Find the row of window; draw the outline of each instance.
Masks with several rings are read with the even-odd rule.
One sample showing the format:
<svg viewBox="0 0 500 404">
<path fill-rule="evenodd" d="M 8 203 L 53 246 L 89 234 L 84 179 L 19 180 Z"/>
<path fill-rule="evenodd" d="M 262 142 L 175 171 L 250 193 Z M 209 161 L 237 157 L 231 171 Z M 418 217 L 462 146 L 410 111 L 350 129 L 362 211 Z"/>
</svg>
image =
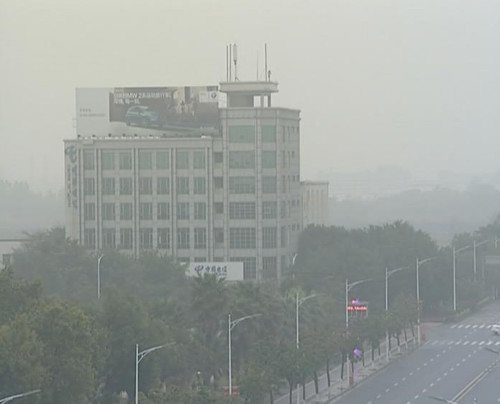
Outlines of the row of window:
<svg viewBox="0 0 500 404">
<path fill-rule="evenodd" d="M 155 204 L 151 202 L 141 202 L 139 205 L 139 219 L 142 220 L 170 220 L 170 202 L 159 202 Z M 101 204 L 102 220 L 133 220 L 133 204 L 130 202 L 122 202 L 118 204 L 112 202 Z M 207 206 L 205 202 L 178 202 L 176 205 L 176 218 L 179 220 L 191 220 L 191 207 L 192 209 L 192 218 L 195 220 L 206 220 L 207 214 Z M 229 202 L 229 219 L 256 219 L 256 202 Z M 264 201 L 262 204 L 262 219 L 277 219 L 277 201 Z M 96 220 L 96 204 L 92 202 L 88 202 L 84 204 L 84 220 L 88 221 L 92 221 Z M 221 202 L 214 202 L 214 208 L 215 214 L 224 214 L 224 204 Z M 287 206 L 285 202 L 281 202 L 280 208 L 282 213 L 281 218 L 287 217 Z M 156 207 L 156 211 L 154 215 L 154 207 Z"/>
<path fill-rule="evenodd" d="M 138 190 L 140 195 L 163 195 L 170 194 L 170 177 L 157 177 L 154 185 L 153 177 L 140 177 L 138 183 Z M 102 178 L 101 187 L 103 195 L 116 195 L 117 189 L 119 195 L 133 195 L 133 179 L 128 177 L 115 178 L 111 177 Z M 204 195 L 207 191 L 206 177 L 196 177 L 192 178 L 192 191 L 191 189 L 191 177 L 176 177 L 176 188 L 177 194 L 185 194 Z M 229 194 L 254 194 L 256 190 L 255 176 L 229 176 Z M 262 176 L 262 193 L 267 194 L 275 194 L 277 191 L 277 178 L 274 176 Z M 96 185 L 95 178 L 84 178 L 84 195 L 89 196 L 95 195 L 96 191 Z M 214 177 L 214 189 L 223 189 L 223 177 Z M 285 176 L 283 178 L 282 192 L 286 192 Z"/>
<path fill-rule="evenodd" d="M 176 205 L 176 218 L 179 220 L 190 220 L 192 214 L 193 220 L 206 220 L 207 214 L 206 202 L 194 202 L 192 206 L 190 202 L 178 202 Z M 153 214 L 153 208 L 154 206 L 152 202 L 141 202 L 139 205 L 139 220 L 153 220 L 153 218 L 160 220 L 170 220 L 170 202 L 158 202 L 156 205 L 156 215 Z M 133 220 L 133 203 L 119 203 L 119 212 L 116 211 L 117 204 L 113 203 L 102 203 L 102 220 Z M 84 208 L 84 220 L 89 221 L 96 220 L 96 203 L 85 203 Z M 191 214 L 191 205 L 193 209 Z M 118 218 L 116 213 L 119 213 Z"/>
<path fill-rule="evenodd" d="M 118 233 L 119 238 L 117 241 L 117 231 L 113 228 L 104 228 L 102 232 L 102 249 L 133 249 L 133 230 L 130 228 L 121 228 Z M 230 228 L 230 248 L 237 249 L 256 249 L 256 228 Z M 262 230 L 262 248 L 268 249 L 277 248 L 277 227 L 264 227 Z M 191 228 L 176 228 L 176 245 L 178 249 L 191 249 Z M 141 228 L 139 231 L 139 247 L 142 249 L 150 249 L 154 248 L 153 239 L 153 228 Z M 207 247 L 207 232 L 206 228 L 193 228 L 193 249 L 203 249 Z M 157 239 L 156 248 L 161 249 L 171 249 L 170 234 L 170 228 L 160 228 L 156 230 Z M 92 249 L 96 248 L 96 229 L 84 229 L 84 244 L 86 248 Z M 218 228 L 214 230 L 214 237 L 216 242 L 220 242 L 222 233 L 222 242 L 223 240 L 223 229 Z"/>
<path fill-rule="evenodd" d="M 170 151 L 158 151 L 140 150 L 138 156 L 138 167 L 142 170 L 152 170 L 154 168 L 160 170 L 166 170 L 170 169 Z M 131 151 L 121 151 L 101 150 L 101 166 L 103 170 L 113 170 L 117 169 L 124 170 L 130 170 L 133 168 Z M 175 165 L 177 169 L 206 169 L 205 151 L 196 151 L 176 150 L 176 156 Z M 85 150 L 83 153 L 83 165 L 85 170 L 95 170 L 95 154 L 94 150 Z"/>
<path fill-rule="evenodd" d="M 238 143 L 254 143 L 256 138 L 256 127 L 252 125 L 236 125 L 228 127 L 228 138 L 229 142 Z M 261 141 L 264 143 L 276 143 L 276 126 L 272 125 L 261 125 Z"/>
<path fill-rule="evenodd" d="M 164 195 L 170 193 L 170 177 L 156 177 L 156 187 L 153 187 L 153 177 L 140 177 L 138 181 L 139 194 L 144 195 L 153 195 L 154 191 L 156 195 Z M 118 189 L 120 195 L 132 195 L 133 185 L 133 179 L 129 177 L 123 177 L 118 179 L 119 185 Z M 115 195 L 116 191 L 116 179 L 111 177 L 106 177 L 102 179 L 102 195 Z M 176 177 L 176 190 L 178 194 L 190 194 L 190 177 Z M 192 193 L 201 195 L 206 194 L 206 177 L 194 177 L 192 180 L 193 186 Z M 84 178 L 84 195 L 93 196 L 96 191 L 95 178 Z"/>
</svg>

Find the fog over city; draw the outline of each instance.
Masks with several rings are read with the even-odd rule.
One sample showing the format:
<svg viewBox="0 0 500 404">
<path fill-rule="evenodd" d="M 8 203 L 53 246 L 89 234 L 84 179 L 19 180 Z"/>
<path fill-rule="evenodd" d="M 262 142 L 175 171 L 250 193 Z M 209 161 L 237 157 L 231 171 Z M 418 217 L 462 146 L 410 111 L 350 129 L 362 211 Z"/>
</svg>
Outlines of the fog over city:
<svg viewBox="0 0 500 404">
<path fill-rule="evenodd" d="M 264 79 L 264 43 L 268 43 L 269 65 L 273 80 L 280 82 L 280 91 L 273 104 L 301 109 L 301 178 L 331 180 L 332 173 L 371 170 L 388 165 L 398 166 L 415 176 L 416 186 L 443 171 L 481 177 L 498 171 L 499 130 L 500 62 L 497 43 L 500 35 L 500 2 L 494 0 L 344 1 L 297 1 L 172 0 L 122 1 L 4 1 L 0 3 L 0 46 L 2 65 L 0 107 L 0 178 L 11 181 L 25 181 L 36 191 L 57 191 L 63 188 L 63 139 L 75 137 L 75 87 L 160 86 L 215 84 L 225 79 L 225 44 L 235 43 L 239 45 L 238 76 L 243 80 Z"/>
</svg>

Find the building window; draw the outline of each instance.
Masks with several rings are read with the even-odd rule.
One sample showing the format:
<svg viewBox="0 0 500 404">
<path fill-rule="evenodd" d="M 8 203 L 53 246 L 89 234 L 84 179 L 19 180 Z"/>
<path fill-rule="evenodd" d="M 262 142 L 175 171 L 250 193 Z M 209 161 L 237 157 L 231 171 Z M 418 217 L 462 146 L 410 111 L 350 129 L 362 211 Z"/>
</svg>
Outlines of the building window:
<svg viewBox="0 0 500 404">
<path fill-rule="evenodd" d="M 214 204 L 214 208 L 215 214 L 223 214 L 224 212 L 224 204 L 221 202 L 215 202 Z"/>
<path fill-rule="evenodd" d="M 286 248 L 287 244 L 288 235 L 286 226 L 282 226 L 281 229 L 281 248 Z"/>
<path fill-rule="evenodd" d="M 170 182 L 170 178 L 168 177 L 158 177 L 157 180 L 157 193 L 158 195 L 162 195 L 169 194 Z"/>
<path fill-rule="evenodd" d="M 132 220 L 133 212 L 133 208 L 132 203 L 120 203 L 120 220 Z"/>
<path fill-rule="evenodd" d="M 203 177 L 195 177 L 194 180 L 194 194 L 205 194 L 206 192 L 206 179 Z"/>
<path fill-rule="evenodd" d="M 84 178 L 84 195 L 86 196 L 90 196 L 95 195 L 95 179 L 93 178 Z"/>
<path fill-rule="evenodd" d="M 237 249 L 251 249 L 256 248 L 256 232 L 255 228 L 230 228 L 230 248 Z"/>
<path fill-rule="evenodd" d="M 195 257 L 194 260 L 194 262 L 199 262 L 199 263 L 203 262 L 207 262 L 207 261 L 206 257 Z"/>
<path fill-rule="evenodd" d="M 95 229 L 85 229 L 84 232 L 84 244 L 85 248 L 90 249 L 95 249 L 96 245 L 96 234 Z"/>
<path fill-rule="evenodd" d="M 105 220 L 115 220 L 115 204 L 113 203 L 103 203 L 102 206 L 102 219 Z"/>
<path fill-rule="evenodd" d="M 169 212 L 170 207 L 168 202 L 159 202 L 157 205 L 157 219 L 160 220 L 169 220 L 170 217 Z"/>
<path fill-rule="evenodd" d="M 196 169 L 205 169 L 206 164 L 205 163 L 205 152 L 203 151 L 196 151 L 194 152 L 193 153 L 193 168 Z"/>
<path fill-rule="evenodd" d="M 206 203 L 202 202 L 195 202 L 194 205 L 194 219 L 197 220 L 206 220 Z"/>
<path fill-rule="evenodd" d="M 157 248 L 160 249 L 170 249 L 170 229 L 168 228 L 158 228 L 157 237 Z"/>
<path fill-rule="evenodd" d="M 243 278 L 246 280 L 252 280 L 256 279 L 257 275 L 256 266 L 256 258 L 254 257 L 232 257 L 229 261 L 236 262 L 242 262 L 243 264 Z"/>
<path fill-rule="evenodd" d="M 159 151 L 157 152 L 156 153 L 156 169 L 160 169 L 165 170 L 169 169 L 169 162 L 170 164 L 169 157 L 169 152 L 167 151 Z"/>
<path fill-rule="evenodd" d="M 116 233 L 115 229 L 103 229 L 102 237 L 103 235 L 102 245 L 103 249 L 115 249 L 116 247 L 116 243 L 115 236 L 116 238 Z"/>
<path fill-rule="evenodd" d="M 280 217 L 282 218 L 286 218 L 287 216 L 287 206 L 285 201 L 281 201 L 280 206 Z"/>
<path fill-rule="evenodd" d="M 216 189 L 220 189 L 223 188 L 223 177 L 214 177 L 214 186 Z"/>
<path fill-rule="evenodd" d="M 139 169 L 144 170 L 151 170 L 152 168 L 152 152 L 150 151 L 139 151 Z"/>
<path fill-rule="evenodd" d="M 267 249 L 272 248 L 277 248 L 277 231 L 276 227 L 263 227 L 262 230 L 262 247 Z"/>
<path fill-rule="evenodd" d="M 115 193 L 115 179 L 113 178 L 103 178 L 102 181 L 102 191 L 103 195 L 114 195 Z"/>
<path fill-rule="evenodd" d="M 276 194 L 277 190 L 277 184 L 276 177 L 274 176 L 265 176 L 263 177 L 262 178 L 262 193 L 265 194 Z"/>
<path fill-rule="evenodd" d="M 277 202 L 273 201 L 264 201 L 262 204 L 262 218 L 265 219 L 276 219 L 277 217 Z"/>
<path fill-rule="evenodd" d="M 255 151 L 229 151 L 229 168 L 238 169 L 251 169 L 255 167 Z"/>
<path fill-rule="evenodd" d="M 94 170 L 95 168 L 95 158 L 94 151 L 84 151 L 83 154 L 83 164 L 84 170 Z"/>
<path fill-rule="evenodd" d="M 194 231 L 194 248 L 197 249 L 205 249 L 207 244 L 207 239 L 206 228 L 195 228 Z"/>
<path fill-rule="evenodd" d="M 84 220 L 95 220 L 95 204 L 93 203 L 85 203 L 84 206 Z"/>
<path fill-rule="evenodd" d="M 219 245 L 224 243 L 224 230 L 221 228 L 214 228 L 214 239 L 216 244 L 220 244 Z"/>
<path fill-rule="evenodd" d="M 262 168 L 276 169 L 276 152 L 274 151 L 262 151 Z"/>
<path fill-rule="evenodd" d="M 249 176 L 244 177 L 229 177 L 229 193 L 234 194 L 255 194 L 255 177 Z"/>
<path fill-rule="evenodd" d="M 287 192 L 286 181 L 286 176 L 282 176 L 281 179 L 281 191 L 282 193 L 286 193 Z"/>
<path fill-rule="evenodd" d="M 140 195 L 151 195 L 152 193 L 152 178 L 150 177 L 140 177 L 139 180 L 139 191 Z"/>
<path fill-rule="evenodd" d="M 149 228 L 140 229 L 139 235 L 140 237 L 140 248 L 143 249 L 152 249 L 153 247 L 153 229 Z"/>
<path fill-rule="evenodd" d="M 254 202 L 229 202 L 229 213 L 230 219 L 255 219 L 256 206 Z"/>
<path fill-rule="evenodd" d="M 177 194 L 189 194 L 189 177 L 177 177 Z"/>
<path fill-rule="evenodd" d="M 132 169 L 132 156 L 130 152 L 119 152 L 119 169 L 122 170 L 128 170 Z"/>
<path fill-rule="evenodd" d="M 177 151 L 176 156 L 176 168 L 179 169 L 189 169 L 189 155 L 188 151 Z"/>
<path fill-rule="evenodd" d="M 123 249 L 128 249 L 126 250 L 132 249 L 133 245 L 133 231 L 134 230 L 126 228 L 128 229 L 120 229 L 120 248 Z"/>
<path fill-rule="evenodd" d="M 214 152 L 213 155 L 214 163 L 217 164 L 222 164 L 223 162 L 223 153 L 221 152 Z"/>
<path fill-rule="evenodd" d="M 132 193 L 132 178 L 120 178 L 120 195 L 131 195 Z"/>
<path fill-rule="evenodd" d="M 190 247 L 190 233 L 189 228 L 177 228 L 177 248 L 180 249 L 189 249 Z"/>
<path fill-rule="evenodd" d="M 237 126 L 229 126 L 228 131 L 228 136 L 229 142 L 240 143 L 255 143 L 255 127 L 250 125 L 239 125 Z"/>
<path fill-rule="evenodd" d="M 146 202 L 148 203 L 140 203 L 139 208 L 139 216 L 140 220 L 152 220 L 152 203 Z"/>
<path fill-rule="evenodd" d="M 277 279 L 277 258 L 275 257 L 263 257 L 263 274 L 262 274 L 264 279 Z"/>
<path fill-rule="evenodd" d="M 178 202 L 177 205 L 177 219 L 180 220 L 189 220 L 190 213 L 189 210 L 189 202 Z"/>
<path fill-rule="evenodd" d="M 261 130 L 262 142 L 265 143 L 276 143 L 276 126 L 274 125 L 262 125 Z"/>
<path fill-rule="evenodd" d="M 101 154 L 101 159 L 102 169 L 105 170 L 114 170 L 115 167 L 114 162 L 114 152 L 108 151 L 102 151 Z"/>
</svg>

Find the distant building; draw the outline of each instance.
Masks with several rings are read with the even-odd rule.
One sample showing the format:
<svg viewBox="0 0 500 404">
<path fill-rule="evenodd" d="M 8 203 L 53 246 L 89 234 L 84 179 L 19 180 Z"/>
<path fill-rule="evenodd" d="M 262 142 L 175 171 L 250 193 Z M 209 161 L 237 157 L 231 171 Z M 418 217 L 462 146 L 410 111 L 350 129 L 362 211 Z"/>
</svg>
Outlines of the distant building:
<svg viewBox="0 0 500 404">
<path fill-rule="evenodd" d="M 13 254 L 15 249 L 21 247 L 22 243 L 26 241 L 25 239 L 18 238 L 7 239 L 0 239 L 0 271 L 12 265 L 13 263 Z"/>
<path fill-rule="evenodd" d="M 328 204 L 329 186 L 329 182 L 313 181 L 301 181 L 302 193 L 303 226 L 304 228 L 310 225 L 329 225 L 329 220 L 328 213 L 329 209 Z"/>
<path fill-rule="evenodd" d="M 115 249 L 137 257 L 144 251 L 156 251 L 173 256 L 183 262 L 244 262 L 244 279 L 257 280 L 280 279 L 282 270 L 288 266 L 296 250 L 297 239 L 302 227 L 300 172 L 300 111 L 271 106 L 271 94 L 278 92 L 278 83 L 269 81 L 250 82 L 232 81 L 220 83 L 220 91 L 226 95 L 227 107 L 218 108 L 218 87 L 90 89 L 78 89 L 77 94 L 77 138 L 65 140 L 66 234 L 91 250 Z"/>
</svg>

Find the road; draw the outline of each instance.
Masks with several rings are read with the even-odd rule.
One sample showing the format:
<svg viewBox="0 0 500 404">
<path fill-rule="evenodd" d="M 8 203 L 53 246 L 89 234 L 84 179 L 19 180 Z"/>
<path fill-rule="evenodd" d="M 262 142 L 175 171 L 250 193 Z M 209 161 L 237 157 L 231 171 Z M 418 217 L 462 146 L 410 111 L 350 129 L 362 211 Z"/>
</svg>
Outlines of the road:
<svg viewBox="0 0 500 404">
<path fill-rule="evenodd" d="M 476 397 L 479 404 L 500 402 L 500 355 L 490 352 L 486 348 L 500 351 L 500 338 L 493 335 L 490 329 L 491 325 L 500 322 L 500 303 L 496 302 L 456 324 L 445 324 L 437 325 L 428 331 L 425 345 L 394 362 L 362 383 L 350 392 L 331 402 L 339 404 L 429 404 L 439 402 L 429 397 L 433 396 L 466 404 L 473 403 Z"/>
</svg>

